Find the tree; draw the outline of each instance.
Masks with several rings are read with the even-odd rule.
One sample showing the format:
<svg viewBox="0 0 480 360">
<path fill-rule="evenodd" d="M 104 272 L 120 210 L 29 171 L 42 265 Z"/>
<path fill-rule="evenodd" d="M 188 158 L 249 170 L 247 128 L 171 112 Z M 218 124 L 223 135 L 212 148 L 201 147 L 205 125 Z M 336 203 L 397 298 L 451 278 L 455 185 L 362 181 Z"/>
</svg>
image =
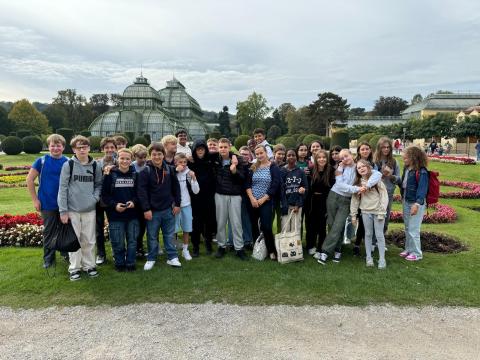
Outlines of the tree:
<svg viewBox="0 0 480 360">
<path fill-rule="evenodd" d="M 336 94 L 328 92 L 318 94 L 318 99 L 308 106 L 308 122 L 309 132 L 328 135 L 329 130 L 332 124 L 336 122 L 340 123 L 345 122 L 348 117 L 348 113 L 350 105 L 347 104 L 347 100 Z"/>
<path fill-rule="evenodd" d="M 273 111 L 272 116 L 272 122 L 267 124 L 267 119 L 265 122 L 265 127 L 269 129 L 272 125 L 276 125 L 279 126 L 281 130 L 281 134 L 283 134 L 287 133 L 288 129 L 287 114 L 289 111 L 294 111 L 297 109 L 290 103 L 283 103 Z"/>
<path fill-rule="evenodd" d="M 228 112 L 229 111 L 228 106 L 224 105 L 222 110 L 218 115 L 219 131 L 222 135 L 228 138 L 231 136 L 230 121 L 230 116 Z"/>
<path fill-rule="evenodd" d="M 287 112 L 286 116 L 286 120 L 288 127 L 288 134 L 304 134 L 308 132 L 308 125 L 307 121 L 308 115 L 308 109 L 305 105 L 297 110 L 291 110 Z"/>
<path fill-rule="evenodd" d="M 355 126 L 347 128 L 349 139 L 356 140 L 354 139 L 358 139 L 363 135 L 369 133 L 377 133 L 379 128 L 373 125 L 355 125 Z"/>
<path fill-rule="evenodd" d="M 90 103 L 92 107 L 93 115 L 94 118 L 104 113 L 109 110 L 109 95 L 107 94 L 93 94 L 90 98 Z"/>
<path fill-rule="evenodd" d="M 0 134 L 8 135 L 16 130 L 15 125 L 15 123 L 10 119 L 9 119 L 7 111 L 2 107 L 0 105 L 0 125 L 1 123 L 0 130 Z"/>
<path fill-rule="evenodd" d="M 453 136 L 453 130 L 456 122 L 455 113 L 439 113 L 437 114 L 426 118 L 414 123 L 414 131 L 418 138 L 444 137 L 447 138 Z"/>
<path fill-rule="evenodd" d="M 65 108 L 60 105 L 56 104 L 50 104 L 43 112 L 43 114 L 47 117 L 48 121 L 48 125 L 52 128 L 53 131 L 56 131 L 56 129 L 64 127 L 67 114 Z"/>
<path fill-rule="evenodd" d="M 14 122 L 17 129 L 23 129 L 30 130 L 34 134 L 38 135 L 45 134 L 49 133 L 48 120 L 45 115 L 41 113 L 26 99 L 22 99 L 14 103 L 12 108 L 7 117 L 13 122 Z"/>
<path fill-rule="evenodd" d="M 477 116 L 467 116 L 464 120 L 457 123 L 452 134 L 456 137 L 475 137 L 480 138 L 480 118 Z"/>
<path fill-rule="evenodd" d="M 245 101 L 241 102 L 237 102 L 237 112 L 236 116 L 237 120 L 240 125 L 242 134 L 251 134 L 255 128 L 264 126 L 264 120 L 266 116 L 267 116 L 271 109 L 267 104 L 267 100 L 260 94 L 253 92 Z"/>
<path fill-rule="evenodd" d="M 375 105 L 373 111 L 375 115 L 380 116 L 396 116 L 400 115 L 401 111 L 402 111 L 408 107 L 408 102 L 405 100 L 395 96 L 389 97 L 385 97 L 381 96 L 377 101 L 376 99 Z"/>
<path fill-rule="evenodd" d="M 110 93 L 110 102 L 112 105 L 112 107 L 120 107 L 122 104 L 122 96 L 119 94 L 112 93 L 111 95 Z"/>
<path fill-rule="evenodd" d="M 359 107 L 355 107 L 357 108 L 351 108 L 349 112 L 350 115 L 353 116 L 364 116 L 365 114 L 365 108 Z"/>
<path fill-rule="evenodd" d="M 413 105 L 419 103 L 423 101 L 423 98 L 421 94 L 417 94 L 415 95 L 414 95 L 412 99 L 410 104 Z"/>
<path fill-rule="evenodd" d="M 267 138 L 274 141 L 276 139 L 281 135 L 281 129 L 280 127 L 276 125 L 273 125 L 268 129 L 267 134 Z"/>
</svg>

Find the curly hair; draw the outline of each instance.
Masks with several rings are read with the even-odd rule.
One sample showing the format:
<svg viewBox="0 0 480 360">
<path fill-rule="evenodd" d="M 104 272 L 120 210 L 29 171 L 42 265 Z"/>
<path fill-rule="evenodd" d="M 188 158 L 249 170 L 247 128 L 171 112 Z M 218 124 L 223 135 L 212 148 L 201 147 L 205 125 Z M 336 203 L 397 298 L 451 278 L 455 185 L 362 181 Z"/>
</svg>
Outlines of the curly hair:
<svg viewBox="0 0 480 360">
<path fill-rule="evenodd" d="M 420 147 L 413 145 L 405 149 L 404 154 L 404 156 L 408 158 L 410 161 L 410 168 L 414 169 L 415 171 L 419 170 L 423 167 L 424 168 L 426 168 L 428 164 L 428 159 L 426 154 L 424 150 L 423 151 Z"/>
</svg>

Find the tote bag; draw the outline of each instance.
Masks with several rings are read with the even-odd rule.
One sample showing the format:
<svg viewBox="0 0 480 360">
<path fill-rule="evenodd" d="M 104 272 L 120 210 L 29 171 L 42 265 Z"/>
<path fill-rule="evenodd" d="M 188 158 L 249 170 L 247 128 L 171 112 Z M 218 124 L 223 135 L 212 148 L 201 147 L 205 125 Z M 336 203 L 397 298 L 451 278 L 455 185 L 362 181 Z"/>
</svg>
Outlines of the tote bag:
<svg viewBox="0 0 480 360">
<path fill-rule="evenodd" d="M 263 233 L 260 233 L 259 237 L 256 239 L 253 250 L 252 257 L 257 260 L 262 261 L 267 257 L 267 249 Z"/>
<path fill-rule="evenodd" d="M 293 231 L 286 231 L 292 220 L 294 213 L 291 211 L 284 226 L 281 233 L 275 235 L 275 244 L 278 256 L 277 255 L 278 262 L 282 264 L 299 261 L 303 260 L 303 250 L 300 233 L 297 230 L 297 223 L 298 222 L 294 221 L 294 227 Z"/>
<path fill-rule="evenodd" d="M 80 248 L 80 244 L 74 230 L 70 220 L 69 220 L 67 224 L 63 224 L 58 218 L 55 227 L 51 242 L 47 246 L 49 249 L 56 250 L 63 252 L 75 252 Z"/>
<path fill-rule="evenodd" d="M 344 234 L 343 244 L 351 244 L 352 240 L 356 237 L 357 230 L 358 228 L 358 220 L 356 225 L 353 225 L 351 216 L 349 215 L 347 218 L 345 223 Z"/>
</svg>

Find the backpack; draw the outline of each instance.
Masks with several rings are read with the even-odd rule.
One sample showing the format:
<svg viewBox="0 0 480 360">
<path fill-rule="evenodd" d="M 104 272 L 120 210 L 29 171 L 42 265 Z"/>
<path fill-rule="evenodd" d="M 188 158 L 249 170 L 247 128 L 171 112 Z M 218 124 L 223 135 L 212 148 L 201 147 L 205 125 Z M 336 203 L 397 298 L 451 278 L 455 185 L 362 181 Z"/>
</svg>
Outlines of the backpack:
<svg viewBox="0 0 480 360">
<path fill-rule="evenodd" d="M 69 161 L 68 159 L 69 169 L 69 179 L 68 184 L 72 183 L 71 182 L 72 175 L 73 173 L 74 161 L 75 160 L 71 159 Z M 95 187 L 96 172 L 97 162 L 95 161 L 94 160 L 92 164 L 93 170 L 93 184 Z"/>
<path fill-rule="evenodd" d="M 427 207 L 432 204 L 438 203 L 440 192 L 440 182 L 438 178 L 439 177 L 439 173 L 434 171 L 429 171 L 427 170 L 429 180 L 428 183 L 428 190 L 426 198 Z M 417 169 L 416 174 L 416 178 L 418 184 L 419 178 L 419 172 Z"/>
</svg>

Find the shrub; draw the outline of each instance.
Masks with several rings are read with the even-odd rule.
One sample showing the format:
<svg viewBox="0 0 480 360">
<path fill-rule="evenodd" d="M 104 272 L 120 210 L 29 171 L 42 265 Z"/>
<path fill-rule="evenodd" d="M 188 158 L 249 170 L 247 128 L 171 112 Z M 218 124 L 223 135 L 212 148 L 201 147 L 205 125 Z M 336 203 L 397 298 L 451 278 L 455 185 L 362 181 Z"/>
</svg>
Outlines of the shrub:
<svg viewBox="0 0 480 360">
<path fill-rule="evenodd" d="M 15 136 L 10 136 L 3 140 L 2 143 L 2 150 L 8 155 L 17 155 L 21 153 L 23 149 L 23 143 L 21 139 Z"/>
<path fill-rule="evenodd" d="M 319 135 L 313 134 L 309 134 L 304 137 L 302 142 L 310 146 L 312 142 L 317 141 L 322 141 L 320 140 L 321 136 Z"/>
<path fill-rule="evenodd" d="M 287 149 L 294 148 L 296 147 L 297 143 L 297 141 L 291 136 L 282 136 L 277 139 L 277 143 L 280 144 L 280 143 L 284 145 Z"/>
<path fill-rule="evenodd" d="M 376 148 L 378 141 L 381 137 L 385 137 L 385 135 L 375 135 L 370 138 L 369 143 L 372 149 L 376 149 Z"/>
<path fill-rule="evenodd" d="M 25 138 L 25 137 L 33 135 L 31 134 L 33 133 L 29 130 L 25 129 L 21 129 L 17 131 L 17 136 L 21 139 Z"/>
<path fill-rule="evenodd" d="M 150 134 L 146 133 L 147 134 L 143 134 L 143 138 L 144 136 L 147 140 L 149 145 L 151 142 L 152 142 Z"/>
<path fill-rule="evenodd" d="M 100 144 L 102 137 L 98 136 L 89 136 L 88 138 L 90 142 L 90 146 L 91 150 L 97 152 L 95 151 L 100 151 Z"/>
<path fill-rule="evenodd" d="M 81 130 L 79 134 L 85 137 L 90 138 L 88 137 L 92 136 L 90 131 L 88 130 Z"/>
<path fill-rule="evenodd" d="M 42 142 L 40 138 L 36 136 L 28 136 L 22 139 L 24 152 L 28 154 L 36 154 L 40 153 L 43 147 L 43 146 Z"/>
<path fill-rule="evenodd" d="M 133 132 L 125 132 L 126 138 L 128 140 L 128 144 L 133 144 L 135 137 L 135 133 Z"/>
<path fill-rule="evenodd" d="M 138 136 L 140 137 L 136 137 L 133 141 L 133 145 L 140 144 L 147 146 L 149 146 L 148 140 L 144 137 L 142 136 Z"/>
<path fill-rule="evenodd" d="M 0 170 L 3 170 L 3 166 L 4 165 L 0 164 Z"/>
<path fill-rule="evenodd" d="M 322 136 L 321 135 L 320 140 L 323 144 L 326 150 L 329 150 L 331 146 L 331 138 L 327 136 Z"/>
<path fill-rule="evenodd" d="M 239 148 L 248 144 L 247 143 L 250 138 L 250 136 L 246 135 L 240 135 L 235 139 L 234 144 L 234 145 L 237 149 L 241 149 Z"/>
<path fill-rule="evenodd" d="M 65 148 L 64 153 L 68 154 L 72 154 L 73 152 L 70 146 L 70 141 L 72 140 L 74 133 L 73 129 L 67 128 L 60 128 L 56 130 L 56 133 L 63 136 L 65 138 L 66 144 Z"/>
<path fill-rule="evenodd" d="M 273 140 L 271 141 L 275 141 L 281 134 L 281 132 L 282 132 L 280 127 L 276 125 L 273 125 L 268 129 L 267 134 L 267 138 Z"/>
<path fill-rule="evenodd" d="M 337 145 L 342 146 L 340 147 L 349 149 L 349 136 L 347 131 L 343 130 L 339 130 L 332 134 L 331 140 L 331 144 L 332 146 Z"/>
<path fill-rule="evenodd" d="M 296 135 L 292 135 L 292 137 L 294 137 L 296 139 L 297 143 L 302 143 L 304 139 L 307 135 L 308 134 L 300 134 Z"/>
<path fill-rule="evenodd" d="M 6 137 L 6 135 L 0 134 L 0 142 L 3 141 Z"/>
<path fill-rule="evenodd" d="M 222 137 L 222 134 L 218 131 L 215 131 L 211 132 L 211 133 L 207 135 L 207 139 L 205 140 L 208 140 L 208 138 L 214 138 L 218 139 Z"/>
<path fill-rule="evenodd" d="M 357 141 L 358 145 L 359 144 L 362 142 L 369 142 L 371 138 L 376 134 L 373 133 L 367 133 L 359 137 L 359 139 Z"/>
</svg>

